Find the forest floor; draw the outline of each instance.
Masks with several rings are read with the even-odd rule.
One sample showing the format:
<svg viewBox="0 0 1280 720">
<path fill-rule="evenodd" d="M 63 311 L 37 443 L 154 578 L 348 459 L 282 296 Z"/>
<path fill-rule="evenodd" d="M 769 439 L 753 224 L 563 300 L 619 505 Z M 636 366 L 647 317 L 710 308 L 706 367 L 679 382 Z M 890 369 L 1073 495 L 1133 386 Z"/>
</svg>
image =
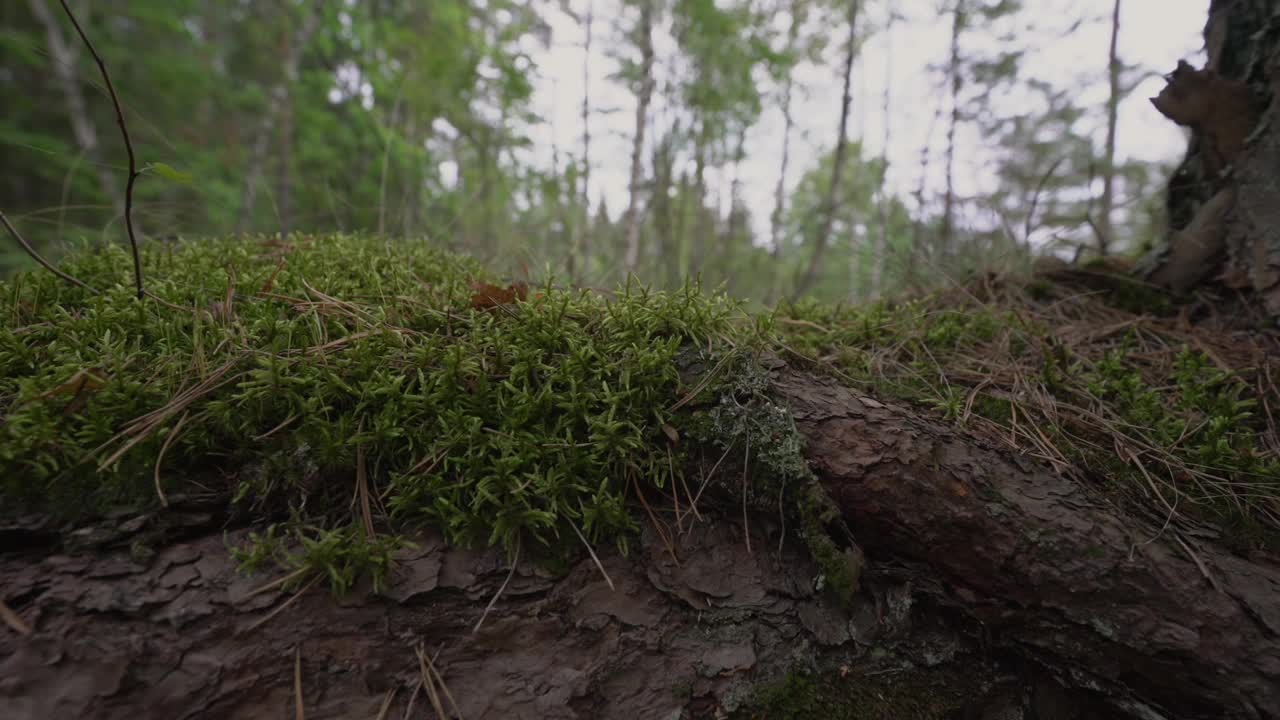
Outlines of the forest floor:
<svg viewBox="0 0 1280 720">
<path fill-rule="evenodd" d="M 1280 548 L 1280 437 L 1273 414 L 1280 401 L 1280 335 L 1240 297 L 1173 298 L 1105 267 L 1049 267 L 1028 278 L 984 277 L 944 293 L 853 308 L 802 303 L 750 314 L 730 298 L 693 287 L 659 293 L 634 284 L 609 292 L 500 281 L 467 259 L 413 245 L 356 238 L 294 238 L 153 245 L 144 258 L 149 300 L 133 298 L 128 256 L 115 247 L 77 252 L 61 265 L 96 291 L 69 286 L 48 273 L 24 274 L 0 286 L 0 491 L 4 509 L 0 556 L 24 557 L 41 536 L 40 555 L 121 542 L 134 562 L 149 563 L 183 532 L 181 523 L 143 535 L 130 528 L 101 520 L 199 503 L 239 530 L 229 551 L 242 570 L 278 578 L 267 589 L 293 592 L 324 582 L 339 599 L 359 589 L 387 592 L 424 531 L 452 547 L 498 548 L 515 565 L 524 554 L 553 578 L 586 554 L 604 575 L 597 550 L 609 545 L 625 555 L 645 532 L 673 551 L 674 529 L 710 507 L 779 508 L 783 527 L 796 527 L 830 587 L 844 600 L 857 584 L 857 569 L 814 519 L 821 514 L 794 421 L 769 387 L 767 368 L 782 362 L 897 404 L 1103 492 L 1127 513 L 1157 528 L 1176 527 L 1250 557 Z M 0 614 L 15 633 L 30 633 L 44 602 L 33 587 L 0 598 Z M 831 684 L 792 678 L 756 699 L 770 708 Z"/>
</svg>

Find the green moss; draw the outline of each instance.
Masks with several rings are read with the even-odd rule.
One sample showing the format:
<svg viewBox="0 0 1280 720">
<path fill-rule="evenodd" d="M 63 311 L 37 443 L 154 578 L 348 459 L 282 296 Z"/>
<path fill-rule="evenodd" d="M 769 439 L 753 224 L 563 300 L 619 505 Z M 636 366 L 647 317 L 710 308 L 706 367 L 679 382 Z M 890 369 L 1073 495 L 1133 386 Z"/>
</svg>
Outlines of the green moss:
<svg viewBox="0 0 1280 720">
<path fill-rule="evenodd" d="M 681 429 L 689 414 L 666 410 L 684 393 L 675 358 L 685 347 L 702 347 L 733 331 L 734 302 L 693 290 L 657 294 L 632 286 L 609 298 L 547 285 L 529 290 L 528 299 L 499 307 L 473 299 L 473 282 L 494 282 L 470 260 L 412 244 L 343 237 L 294 239 L 307 246 L 280 262 L 253 240 L 151 245 L 144 258 L 148 289 L 164 302 L 132 297 L 127 254 L 117 248 L 73 254 L 65 269 L 104 292 L 96 297 L 44 273 L 23 274 L 0 287 L 0 497 L 8 510 L 48 509 L 76 519 L 117 504 L 156 505 L 156 465 L 160 490 L 170 495 L 201 490 L 186 481 L 212 466 L 236 474 L 235 497 L 265 517 L 297 509 L 274 537 L 261 533 L 246 562 L 271 558 L 324 572 L 336 590 L 350 584 L 355 566 L 376 571 L 391 548 L 369 544 L 362 514 L 349 509 L 363 473 L 378 532 L 395 534 L 415 526 L 436 526 L 455 544 L 521 545 L 532 554 L 579 546 L 578 530 L 593 543 L 616 542 L 624 549 L 635 524 L 626 500 L 630 488 L 667 487 L 684 465 L 667 440 L 666 427 Z M 305 554 L 306 560 L 281 554 L 280 542 Z"/>
<path fill-rule="evenodd" d="M 813 720 L 819 718 L 826 720 L 938 720 L 951 716 L 963 707 L 965 694 L 954 680 L 942 672 L 908 671 L 891 675 L 842 677 L 839 672 L 808 673 L 795 671 L 779 681 L 758 688 L 752 702 L 732 716 L 736 720 Z"/>
<path fill-rule="evenodd" d="M 843 607 L 849 608 L 858 590 L 863 566 L 863 556 L 850 546 L 841 547 L 836 541 L 831 527 L 843 527 L 839 510 L 816 480 L 810 480 L 800 491 L 799 513 L 801 524 L 801 535 L 806 545 L 823 574 L 821 585 L 830 589 L 840 601 Z"/>
<path fill-rule="evenodd" d="M 1204 351 L 1178 348 L 1186 333 L 1149 315 L 1170 298 L 1124 276 L 1107 273 L 1107 291 L 1082 297 L 1077 288 L 1058 288 L 1042 278 L 1026 295 L 1016 291 L 991 302 L 978 302 L 970 295 L 931 298 L 911 303 L 842 309 L 802 303 L 779 313 L 773 327 L 790 351 L 879 397 L 915 404 L 957 424 L 979 417 L 1021 445 L 1055 452 L 1100 479 L 1110 489 L 1165 516 L 1173 504 L 1180 512 L 1217 523 L 1231 542 L 1243 547 L 1273 547 L 1280 544 L 1280 520 L 1273 509 L 1280 498 L 1280 459 L 1274 455 L 1275 432 L 1258 412 L 1265 393 L 1272 408 L 1280 404 L 1275 388 L 1249 368 L 1221 371 Z M 1142 332 L 1119 342 L 1109 332 L 1083 333 L 1083 327 L 1107 328 L 1119 325 L 1141 326 Z M 1132 311 L 1143 313 L 1118 321 L 1115 309 L 1120 292 L 1133 292 Z M 1117 442 L 1135 451 L 1134 456 L 1116 454 Z M 1153 482 L 1160 486 L 1164 502 L 1149 491 Z M 1027 294 L 1046 303 L 1042 309 Z"/>
<path fill-rule="evenodd" d="M 690 426 L 690 439 L 726 451 L 741 447 L 746 467 L 751 482 L 744 486 L 722 477 L 719 486 L 738 501 L 745 491 L 747 504 L 765 512 L 776 512 L 781 498 L 783 507 L 819 567 L 818 589 L 829 589 L 847 608 L 858 590 L 863 561 L 842 521 L 839 511 L 816 479 L 803 455 L 803 439 L 790 412 L 771 398 L 768 372 L 759 355 L 743 352 L 730 357 L 724 373 L 708 390 L 718 399 L 698 409 Z M 721 365 L 719 357 L 702 358 L 701 366 Z"/>
</svg>

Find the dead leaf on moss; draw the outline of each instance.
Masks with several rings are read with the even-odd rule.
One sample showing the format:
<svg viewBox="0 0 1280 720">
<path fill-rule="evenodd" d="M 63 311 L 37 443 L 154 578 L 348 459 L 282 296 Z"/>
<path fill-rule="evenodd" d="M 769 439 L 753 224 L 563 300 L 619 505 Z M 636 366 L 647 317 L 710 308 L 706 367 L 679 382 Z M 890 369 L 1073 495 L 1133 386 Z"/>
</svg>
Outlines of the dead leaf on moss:
<svg viewBox="0 0 1280 720">
<path fill-rule="evenodd" d="M 471 289 L 476 292 L 471 296 L 471 306 L 476 309 L 487 309 L 512 304 L 518 301 L 522 301 L 527 298 L 528 288 L 527 283 L 517 282 L 505 288 L 478 282 L 471 282 Z"/>
<path fill-rule="evenodd" d="M 71 399 L 63 411 L 64 415 L 72 414 L 83 407 L 91 394 L 106 387 L 110 378 L 99 368 L 78 369 L 69 379 L 49 390 L 33 398 L 31 402 L 69 395 Z"/>
</svg>

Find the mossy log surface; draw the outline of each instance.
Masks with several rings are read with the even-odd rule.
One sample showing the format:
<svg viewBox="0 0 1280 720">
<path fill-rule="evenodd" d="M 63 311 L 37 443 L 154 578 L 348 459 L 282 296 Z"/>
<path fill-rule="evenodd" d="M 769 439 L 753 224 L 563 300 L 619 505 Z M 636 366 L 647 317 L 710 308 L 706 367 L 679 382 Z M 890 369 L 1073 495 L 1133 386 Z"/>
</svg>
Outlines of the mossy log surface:
<svg viewBox="0 0 1280 720">
<path fill-rule="evenodd" d="M 774 392 L 792 409 L 814 471 L 844 514 L 867 558 L 857 595 L 843 608 L 795 532 L 766 512 L 744 518 L 736 512 L 685 526 L 672 553 L 649 525 L 626 558 L 601 547 L 600 560 L 615 589 L 589 557 L 554 575 L 522 561 L 510 575 L 504 552 L 453 549 L 434 536 L 420 536 L 381 596 L 358 589 L 337 601 L 323 590 L 254 592 L 276 577 L 239 575 L 228 551 L 224 516 L 176 498 L 164 514 L 121 518 L 81 534 L 77 548 L 22 521 L 0 530 L 0 597 L 12 612 L 0 632 L 0 707 L 5 718 L 236 718 L 436 717 L 433 696 L 451 718 L 843 717 L 848 718 L 1280 718 L 1280 567 L 1272 556 L 1236 557 L 1199 538 L 1134 521 L 1071 480 L 956 430 L 784 365 L 773 370 Z M 474 627 L 505 583 L 478 631 Z"/>
</svg>

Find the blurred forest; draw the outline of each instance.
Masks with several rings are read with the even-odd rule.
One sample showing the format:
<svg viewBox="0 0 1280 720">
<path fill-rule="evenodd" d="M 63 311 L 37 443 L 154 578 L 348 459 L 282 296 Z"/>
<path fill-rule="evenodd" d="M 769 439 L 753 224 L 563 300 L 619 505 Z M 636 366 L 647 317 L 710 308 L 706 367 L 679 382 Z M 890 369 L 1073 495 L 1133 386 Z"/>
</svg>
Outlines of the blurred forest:
<svg viewBox="0 0 1280 720">
<path fill-rule="evenodd" d="M 692 274 L 759 303 L 808 294 L 830 301 L 852 301 L 949 284 L 974 271 L 1017 269 L 1038 253 L 1081 256 L 1138 252 L 1160 232 L 1165 177 L 1174 160 L 1134 160 L 1117 152 L 1117 112 L 1142 80 L 1161 70 L 1126 63 L 1119 0 L 1063 5 L 1064 14 L 1033 0 L 370 0 L 70 0 L 69 4 L 108 65 L 145 172 L 137 184 L 135 217 L 145 240 L 247 233 L 362 232 L 429 242 L 470 253 L 508 272 L 598 286 L 624 281 L 628 270 L 657 287 L 676 285 Z M 0 152 L 5 157 L 0 207 L 34 244 L 55 256 L 68 241 L 123 242 L 124 146 L 100 74 L 57 0 L 13 0 L 0 4 Z M 927 67 L 933 104 L 922 108 L 888 80 L 899 50 L 910 48 L 921 23 L 946 30 L 944 51 Z M 1045 78 L 1029 54 L 1039 46 L 1100 25 L 1111 40 L 1064 85 Z M 915 167 L 891 167 L 884 150 L 907 115 L 928 118 L 929 134 Z M 874 45 L 886 74 L 879 98 L 865 91 L 864 52 Z M 825 89 L 826 116 L 796 118 L 800 97 Z M 0 276 L 31 264 L 14 243 L 0 249 Z M 956 160 L 981 152 L 982 183 Z M 784 123 L 761 138 L 762 116 L 780 111 Z M 579 74 L 573 95 L 555 89 L 568 72 Z M 821 137 L 802 137 L 801 125 L 826 127 Z M 759 169 L 765 156 L 778 161 L 765 177 Z"/>
</svg>

